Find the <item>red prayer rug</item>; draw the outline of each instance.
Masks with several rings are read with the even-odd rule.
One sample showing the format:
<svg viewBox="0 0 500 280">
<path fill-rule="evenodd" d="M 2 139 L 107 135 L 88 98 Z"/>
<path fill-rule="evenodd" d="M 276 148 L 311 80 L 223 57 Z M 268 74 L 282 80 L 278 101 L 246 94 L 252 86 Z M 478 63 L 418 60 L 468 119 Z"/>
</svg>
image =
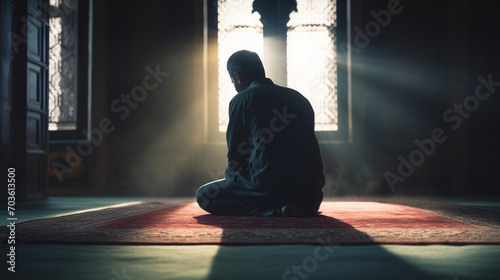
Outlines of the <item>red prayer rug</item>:
<svg viewBox="0 0 500 280">
<path fill-rule="evenodd" d="M 385 198 L 387 199 L 325 200 L 320 208 L 321 216 L 312 218 L 215 216 L 201 210 L 193 200 L 179 199 L 151 200 L 64 216 L 27 221 L 16 225 L 16 242 L 24 242 L 78 243 L 87 244 L 239 244 L 321 244 L 325 245 L 348 244 L 500 244 L 500 214 L 469 207 L 461 206 L 425 199 L 399 198 Z M 0 230 L 0 238 L 4 243 L 8 236 L 8 231 L 5 227 Z"/>
</svg>

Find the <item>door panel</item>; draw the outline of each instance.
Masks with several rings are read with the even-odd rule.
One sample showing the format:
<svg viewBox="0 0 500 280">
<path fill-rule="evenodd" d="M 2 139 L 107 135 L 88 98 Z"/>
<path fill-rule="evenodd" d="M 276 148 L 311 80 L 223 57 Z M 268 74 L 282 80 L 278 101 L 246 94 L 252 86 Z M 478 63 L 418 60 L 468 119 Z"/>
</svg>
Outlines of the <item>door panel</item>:
<svg viewBox="0 0 500 280">
<path fill-rule="evenodd" d="M 8 169 L 15 170 L 15 201 L 20 201 L 45 198 L 47 185 L 48 123 L 48 62 L 47 58 L 49 44 L 47 35 L 48 27 L 48 13 L 43 12 L 42 6 L 48 4 L 48 0 L 0 0 L 0 6 L 1 14 L 2 38 L 8 38 L 7 43 L 1 45 L 1 53 L 2 63 L 0 71 L 1 84 L 1 97 L 2 112 L 0 119 L 2 136 L 1 163 L 1 178 L 5 177 Z M 8 201 L 2 197 L 1 203 Z"/>
<path fill-rule="evenodd" d="M 28 1 L 28 8 L 27 33 L 27 67 L 26 108 L 26 138 L 25 155 L 26 161 L 25 165 L 26 171 L 26 199 L 32 199 L 41 198 L 46 196 L 47 179 L 47 166 L 48 144 L 47 138 L 48 124 L 48 109 L 46 105 L 48 104 L 48 51 L 49 47 L 48 36 L 48 14 L 44 13 L 40 4 L 45 5 L 47 1 L 36 2 Z"/>
</svg>

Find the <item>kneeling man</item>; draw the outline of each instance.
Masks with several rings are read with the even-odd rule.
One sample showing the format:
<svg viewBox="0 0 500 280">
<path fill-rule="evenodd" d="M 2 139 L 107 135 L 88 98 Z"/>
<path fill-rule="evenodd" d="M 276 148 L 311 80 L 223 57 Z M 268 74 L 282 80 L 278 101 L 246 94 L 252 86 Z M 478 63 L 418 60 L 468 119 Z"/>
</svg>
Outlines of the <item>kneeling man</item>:
<svg viewBox="0 0 500 280">
<path fill-rule="evenodd" d="M 314 129 L 314 112 L 308 100 L 297 91 L 276 85 L 266 77 L 262 62 L 256 53 L 243 50 L 232 54 L 227 63 L 227 69 L 237 92 L 229 106 L 229 122 L 226 135 L 228 151 L 227 155 L 228 161 L 224 179 L 209 183 L 199 188 L 196 197 L 200 207 L 210 213 L 217 215 L 273 216 L 297 216 L 301 217 L 316 216 L 323 197 L 322 189 L 325 183 L 322 160 Z"/>
</svg>

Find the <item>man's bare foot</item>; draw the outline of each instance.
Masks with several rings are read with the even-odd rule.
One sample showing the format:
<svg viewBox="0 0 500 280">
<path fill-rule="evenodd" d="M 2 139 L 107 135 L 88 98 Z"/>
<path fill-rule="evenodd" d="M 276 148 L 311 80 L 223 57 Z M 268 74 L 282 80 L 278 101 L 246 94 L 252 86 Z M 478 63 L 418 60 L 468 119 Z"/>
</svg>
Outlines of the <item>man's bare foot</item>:
<svg viewBox="0 0 500 280">
<path fill-rule="evenodd" d="M 283 207 L 281 211 L 282 211 L 283 216 L 288 217 L 314 217 L 318 215 L 318 212 L 311 207 L 310 205 L 304 204 L 291 204 L 291 203 L 284 206 Z"/>
</svg>

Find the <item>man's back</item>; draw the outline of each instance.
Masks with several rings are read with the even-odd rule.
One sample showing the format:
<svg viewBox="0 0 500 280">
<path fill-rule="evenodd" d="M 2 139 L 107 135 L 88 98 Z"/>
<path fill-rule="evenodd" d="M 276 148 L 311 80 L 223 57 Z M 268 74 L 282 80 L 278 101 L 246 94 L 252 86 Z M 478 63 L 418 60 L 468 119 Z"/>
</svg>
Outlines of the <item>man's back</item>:
<svg viewBox="0 0 500 280">
<path fill-rule="evenodd" d="M 275 85 L 268 78 L 252 82 L 249 88 L 236 95 L 230 103 L 230 120 L 227 133 L 228 149 L 228 159 L 236 164 L 226 171 L 226 179 L 233 179 L 236 184 L 243 183 L 253 191 L 271 193 L 289 200 L 306 199 L 310 196 L 317 196 L 324 184 L 323 168 L 318 145 L 314 132 L 314 112 L 308 100 L 299 93 L 293 90 Z"/>
<path fill-rule="evenodd" d="M 265 72 L 262 62 L 256 53 L 245 50 L 234 52 L 228 59 L 227 68 L 230 77 L 238 94 L 231 100 L 229 108 L 229 122 L 226 136 L 228 147 L 228 163 L 225 174 L 225 179 L 218 180 L 205 184 L 198 189 L 196 199 L 201 208 L 212 214 L 225 215 L 273 216 L 290 216 L 303 217 L 316 216 L 323 197 L 322 188 L 325 183 L 321 158 L 318 144 L 314 131 L 314 113 L 309 101 L 296 91 L 274 85 L 271 80 L 265 78 Z"/>
</svg>

